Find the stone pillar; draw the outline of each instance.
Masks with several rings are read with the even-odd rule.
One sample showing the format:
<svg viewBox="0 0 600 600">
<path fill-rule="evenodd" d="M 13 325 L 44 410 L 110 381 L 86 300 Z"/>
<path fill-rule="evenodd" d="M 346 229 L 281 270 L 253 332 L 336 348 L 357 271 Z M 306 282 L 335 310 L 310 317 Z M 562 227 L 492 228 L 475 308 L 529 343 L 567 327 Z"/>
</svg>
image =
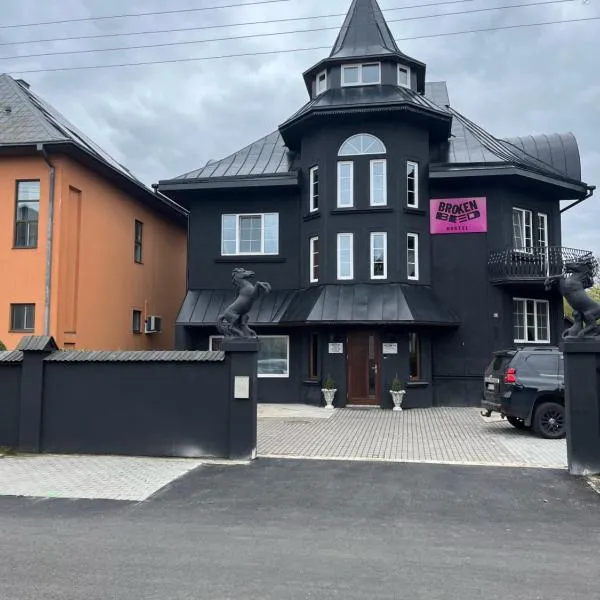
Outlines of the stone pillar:
<svg viewBox="0 0 600 600">
<path fill-rule="evenodd" d="M 22 339 L 16 349 L 23 351 L 21 378 L 18 442 L 18 452 L 40 453 L 41 449 L 44 372 L 44 358 L 57 349 L 54 339 L 48 336 L 30 336 Z"/>
<path fill-rule="evenodd" d="M 230 367 L 230 387 L 229 448 L 229 458 L 236 460 L 252 460 L 256 458 L 257 436 L 257 372 L 258 340 L 253 338 L 225 338 L 222 343 L 221 349 L 227 354 Z"/>
<path fill-rule="evenodd" d="M 569 473 L 575 475 L 600 474 L 600 339 L 566 339 L 563 344 L 565 379 L 566 430 Z"/>
</svg>

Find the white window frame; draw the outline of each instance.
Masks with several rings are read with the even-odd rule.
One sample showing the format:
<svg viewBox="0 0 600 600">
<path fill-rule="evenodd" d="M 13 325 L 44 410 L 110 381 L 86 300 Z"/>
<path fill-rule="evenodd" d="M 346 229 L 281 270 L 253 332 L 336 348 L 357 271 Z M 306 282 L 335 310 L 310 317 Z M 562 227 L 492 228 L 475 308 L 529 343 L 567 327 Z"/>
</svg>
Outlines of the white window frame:
<svg viewBox="0 0 600 600">
<path fill-rule="evenodd" d="M 512 240 L 513 250 L 528 253 L 533 253 L 534 237 L 533 210 L 525 209 L 513 206 L 511 214 L 512 224 Z M 523 246 L 520 248 L 515 247 L 514 224 L 514 213 L 516 212 L 521 213 L 523 217 L 521 235 L 523 242 Z M 530 237 L 526 239 L 527 217 L 529 220 Z"/>
<path fill-rule="evenodd" d="M 352 208 L 354 205 L 354 161 L 338 161 L 337 166 L 337 208 Z M 350 204 L 342 204 L 341 201 L 341 184 L 340 186 L 341 177 L 340 173 L 341 171 L 341 167 L 349 164 L 350 168 Z"/>
<path fill-rule="evenodd" d="M 376 85 L 381 84 L 381 62 L 366 62 L 364 63 L 357 63 L 345 65 L 342 65 L 341 82 L 342 87 L 347 87 L 367 85 Z M 378 66 L 379 76 L 376 82 L 363 83 L 362 71 L 365 66 L 374 66 L 376 65 Z M 358 82 L 354 83 L 346 83 L 344 78 L 346 69 L 354 68 L 358 67 L 359 77 Z"/>
<path fill-rule="evenodd" d="M 315 96 L 319 95 L 328 89 L 328 77 L 327 70 L 325 69 L 317 74 L 315 81 Z M 324 84 L 324 88 L 322 89 L 319 88 L 319 81 L 322 75 L 325 75 Z"/>
<path fill-rule="evenodd" d="M 523 312 L 525 320 L 524 326 L 525 336 L 527 336 L 528 326 L 527 302 L 534 302 L 534 312 L 533 316 L 534 322 L 535 340 L 519 339 L 515 338 L 514 343 L 533 344 L 550 344 L 551 339 L 550 318 L 550 304 L 548 300 L 516 297 L 517 298 L 513 298 L 513 331 L 514 331 L 516 315 L 514 308 L 514 303 L 519 302 L 523 303 Z M 540 339 L 538 335 L 538 305 L 543 303 L 546 307 L 546 321 L 547 339 Z"/>
<path fill-rule="evenodd" d="M 337 280 L 354 280 L 354 233 L 337 233 L 337 261 Z M 350 275 L 346 276 L 341 276 L 341 263 L 340 259 L 341 255 L 340 251 L 341 241 L 344 238 L 350 238 Z"/>
<path fill-rule="evenodd" d="M 315 279 L 314 275 L 314 269 L 315 265 L 314 261 L 315 253 L 314 249 L 315 241 L 318 245 L 319 238 L 318 236 L 314 236 L 309 239 L 309 262 L 310 266 L 309 279 L 310 283 L 317 283 L 319 280 L 319 273 Z M 317 254 L 321 255 L 320 254 L 320 248 Z M 320 269 L 320 261 L 319 259 L 319 271 Z"/>
<path fill-rule="evenodd" d="M 387 159 L 372 159 L 370 162 L 370 206 L 387 206 Z M 374 166 L 379 163 L 383 163 L 383 202 L 375 203 L 374 198 Z"/>
<path fill-rule="evenodd" d="M 412 161 L 407 161 L 406 166 L 406 206 L 410 208 L 419 208 L 419 163 Z M 415 179 L 414 202 L 412 203 L 410 202 L 408 185 L 409 177 L 408 170 L 410 166 L 414 167 Z"/>
<path fill-rule="evenodd" d="M 537 225 L 537 245 L 546 249 L 549 245 L 548 215 L 545 213 L 537 213 L 537 219 L 536 217 Z M 544 234 L 544 243 L 540 242 L 541 237 L 540 234 L 543 230 Z"/>
<path fill-rule="evenodd" d="M 398 86 L 403 87 L 410 89 L 411 87 L 411 71 L 410 67 L 403 65 L 398 65 L 397 68 L 397 82 Z M 406 71 L 407 77 L 408 82 L 405 84 L 400 81 L 400 74 L 401 70 Z"/>
<path fill-rule="evenodd" d="M 387 255 L 387 232 L 372 232 L 370 235 L 370 275 L 371 279 L 376 280 L 382 280 L 387 279 L 388 270 L 387 269 L 388 258 Z M 374 241 L 376 236 L 383 236 L 383 275 L 375 275 L 374 245 Z"/>
<path fill-rule="evenodd" d="M 287 370 L 285 374 L 257 374 L 257 377 L 266 379 L 271 378 L 277 378 L 281 379 L 290 377 L 290 340 L 288 335 L 259 335 L 258 338 L 260 342 L 260 339 L 278 338 L 284 338 L 286 341 L 286 345 L 287 351 L 286 356 L 287 366 Z M 218 335 L 210 335 L 209 338 L 209 351 L 213 351 L 213 340 L 218 339 L 223 339 L 224 336 Z"/>
<path fill-rule="evenodd" d="M 385 145 L 381 139 L 369 133 L 360 133 L 351 136 L 342 143 L 338 151 L 338 157 L 347 157 L 367 155 L 384 155 L 388 153 Z M 380 147 L 374 150 L 370 147 L 366 151 L 364 141 L 367 140 L 371 143 L 374 143 Z M 358 140 L 359 144 L 356 143 Z"/>
<path fill-rule="evenodd" d="M 413 233 L 407 233 L 406 249 L 407 251 L 406 258 L 407 276 L 407 280 L 418 281 L 420 277 L 419 260 L 419 234 Z M 409 253 L 409 242 L 410 238 L 414 240 L 415 270 L 415 275 L 413 276 L 409 275 L 410 270 Z"/>
<path fill-rule="evenodd" d="M 272 255 L 279 255 L 279 213 L 240 213 L 236 214 L 226 213 L 221 215 L 222 216 L 221 225 L 221 256 L 241 256 Z M 261 250 L 258 252 L 240 252 L 240 219 L 244 217 L 261 217 Z M 264 223 L 266 215 L 275 215 L 277 218 L 277 252 L 265 252 L 265 228 Z M 226 217 L 236 217 L 236 251 L 233 253 L 225 253 L 223 236 L 224 232 L 224 222 Z"/>
<path fill-rule="evenodd" d="M 315 173 L 319 173 L 319 166 L 315 164 L 310 170 L 310 181 L 309 194 L 310 198 L 309 203 L 309 209 L 311 213 L 319 210 L 318 204 L 320 193 L 319 186 L 320 188 L 320 177 L 317 183 L 317 194 L 314 193 L 314 187 L 315 183 L 314 178 Z M 317 200 L 317 204 L 315 207 L 315 196 Z"/>
</svg>

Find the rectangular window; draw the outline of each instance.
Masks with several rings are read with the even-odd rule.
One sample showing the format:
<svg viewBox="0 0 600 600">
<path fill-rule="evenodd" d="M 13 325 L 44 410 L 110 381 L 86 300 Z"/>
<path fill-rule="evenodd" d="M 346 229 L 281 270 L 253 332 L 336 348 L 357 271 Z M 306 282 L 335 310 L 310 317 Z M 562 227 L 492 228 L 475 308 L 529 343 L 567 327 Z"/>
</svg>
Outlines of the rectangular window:
<svg viewBox="0 0 600 600">
<path fill-rule="evenodd" d="M 354 182 L 353 171 L 353 162 L 349 161 L 338 162 L 338 189 L 337 206 L 341 208 L 353 207 L 353 186 Z"/>
<path fill-rule="evenodd" d="M 409 280 L 419 280 L 419 234 L 409 233 L 407 235 L 407 276 Z"/>
<path fill-rule="evenodd" d="M 526 252 L 531 252 L 533 245 L 533 236 L 532 213 L 531 211 L 518 208 L 513 208 L 513 245 L 514 249 Z"/>
<path fill-rule="evenodd" d="M 410 380 L 421 380 L 421 373 L 420 369 L 421 365 L 420 356 L 420 341 L 417 333 L 411 332 L 409 335 L 409 376 Z"/>
<path fill-rule="evenodd" d="M 370 206 L 383 206 L 387 204 L 387 164 L 385 159 L 370 160 Z"/>
<path fill-rule="evenodd" d="M 543 247 L 548 247 L 549 243 L 548 230 L 548 216 L 543 213 L 537 213 L 538 239 L 538 246 Z"/>
<path fill-rule="evenodd" d="M 262 254 L 275 255 L 279 253 L 279 226 L 278 213 L 268 213 L 264 214 L 222 214 L 222 255 L 258 255 Z"/>
<path fill-rule="evenodd" d="M 38 229 L 40 197 L 40 181 L 17 181 L 14 244 L 14 248 L 36 248 L 38 244 Z"/>
<path fill-rule="evenodd" d="M 316 212 L 319 208 L 319 166 L 315 166 L 310 169 L 310 183 L 309 187 L 310 191 L 310 212 Z"/>
<path fill-rule="evenodd" d="M 18 332 L 33 332 L 35 328 L 35 304 L 11 304 L 11 331 Z"/>
<path fill-rule="evenodd" d="M 417 162 L 407 161 L 407 206 L 413 208 L 418 208 L 419 204 L 419 166 Z"/>
<path fill-rule="evenodd" d="M 315 283 L 319 281 L 319 237 L 312 237 L 309 241 L 310 263 L 310 282 Z"/>
<path fill-rule="evenodd" d="M 327 90 L 327 72 L 328 71 L 324 70 L 317 75 L 316 82 L 316 96 Z"/>
<path fill-rule="evenodd" d="M 337 236 L 337 280 L 349 280 L 353 279 L 353 233 L 339 233 Z"/>
<path fill-rule="evenodd" d="M 319 378 L 319 336 L 316 332 L 310 335 L 309 362 L 309 379 L 315 380 Z"/>
<path fill-rule="evenodd" d="M 550 343 L 550 327 L 549 302 L 546 300 L 538 300 L 515 298 L 513 302 L 514 336 L 514 341 L 518 343 Z"/>
<path fill-rule="evenodd" d="M 257 373 L 260 378 L 289 378 L 289 336 L 258 336 L 259 345 L 258 356 L 258 369 Z M 209 350 L 213 351 L 217 351 L 221 349 L 222 336 L 210 336 L 209 341 Z"/>
<path fill-rule="evenodd" d="M 411 86 L 410 81 L 411 75 L 410 77 L 411 72 L 409 67 L 398 65 L 398 86 L 410 88 Z"/>
<path fill-rule="evenodd" d="M 142 263 L 143 249 L 143 223 L 135 219 L 134 232 L 134 261 L 137 263 Z"/>
<path fill-rule="evenodd" d="M 132 310 L 132 332 L 136 334 L 142 333 L 142 312 L 139 310 Z"/>
<path fill-rule="evenodd" d="M 379 232 L 370 234 L 370 248 L 371 256 L 370 261 L 371 267 L 371 279 L 383 279 L 387 278 L 387 233 L 383 232 Z"/>
<path fill-rule="evenodd" d="M 364 63 L 366 64 L 350 65 L 342 66 L 342 86 L 349 86 L 362 85 L 377 84 L 381 83 L 380 63 Z"/>
</svg>

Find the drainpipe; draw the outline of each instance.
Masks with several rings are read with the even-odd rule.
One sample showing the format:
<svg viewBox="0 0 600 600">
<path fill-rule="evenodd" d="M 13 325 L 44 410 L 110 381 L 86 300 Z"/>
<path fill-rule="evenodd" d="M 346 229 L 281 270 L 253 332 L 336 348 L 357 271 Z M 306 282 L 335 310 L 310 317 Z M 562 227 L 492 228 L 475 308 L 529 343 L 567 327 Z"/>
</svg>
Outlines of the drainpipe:
<svg viewBox="0 0 600 600">
<path fill-rule="evenodd" d="M 572 203 L 568 206 L 561 210 L 560 211 L 561 214 L 574 207 L 584 201 L 590 198 L 593 194 L 596 188 L 596 186 L 588 186 L 587 189 L 587 193 L 585 197 Z"/>
<path fill-rule="evenodd" d="M 55 168 L 48 155 L 46 149 L 43 144 L 38 143 L 36 148 L 42 155 L 49 168 L 49 199 L 48 208 L 47 231 L 46 263 L 45 268 L 45 288 L 44 311 L 44 328 L 43 332 L 46 336 L 50 335 L 50 319 L 52 280 L 53 250 L 53 222 L 55 191 Z"/>
</svg>

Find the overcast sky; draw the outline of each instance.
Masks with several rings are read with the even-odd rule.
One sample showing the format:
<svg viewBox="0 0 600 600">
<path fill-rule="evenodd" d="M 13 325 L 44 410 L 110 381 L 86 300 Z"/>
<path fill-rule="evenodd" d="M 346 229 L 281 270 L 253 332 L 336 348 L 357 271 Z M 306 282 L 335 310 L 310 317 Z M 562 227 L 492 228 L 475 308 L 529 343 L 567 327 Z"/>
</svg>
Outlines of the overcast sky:
<svg viewBox="0 0 600 600">
<path fill-rule="evenodd" d="M 278 23 L 58 42 L 6 45 L 10 42 L 53 38 L 185 28 L 346 13 L 351 0 L 286 0 L 275 3 L 174 14 L 17 28 L 0 28 L 0 70 L 26 79 L 37 92 L 147 184 L 172 177 L 229 154 L 272 131 L 308 100 L 301 73 L 329 53 L 325 50 L 283 52 L 291 49 L 332 46 L 343 18 L 339 16 Z M 600 51 L 600 21 L 594 21 L 402 41 L 401 38 L 544 21 L 600 17 L 600 0 L 572 0 L 543 5 L 423 19 L 413 17 L 519 4 L 535 4 L 544 0 L 474 0 L 442 6 L 393 10 L 386 9 L 436 3 L 440 0 L 380 0 L 380 4 L 402 51 L 428 64 L 427 80 L 447 80 L 452 106 L 498 137 L 571 131 L 576 135 L 581 151 L 584 181 L 600 185 L 600 81 L 597 76 Z M 55 3 L 44 0 L 2 0 L 2 26 L 61 19 L 238 4 L 247 0 L 64 0 Z M 597 203 L 600 199 L 600 189 L 596 197 L 566 213 L 563 218 L 563 245 L 600 251 Z M 23 73 L 31 70 L 88 65 L 190 58 L 271 51 L 266 55 L 143 66 L 58 72 Z M 24 58 L 23 55 L 201 40 L 246 35 L 250 38 L 152 48 Z M 326 27 L 330 30 L 267 36 L 263 34 Z"/>
</svg>

